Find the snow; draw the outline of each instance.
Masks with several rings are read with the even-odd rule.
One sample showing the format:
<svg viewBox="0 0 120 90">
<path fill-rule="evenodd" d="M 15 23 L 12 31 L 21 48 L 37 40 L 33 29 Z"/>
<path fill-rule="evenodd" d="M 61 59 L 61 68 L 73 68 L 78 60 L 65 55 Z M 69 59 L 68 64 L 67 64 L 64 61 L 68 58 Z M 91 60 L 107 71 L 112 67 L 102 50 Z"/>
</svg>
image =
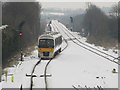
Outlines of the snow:
<svg viewBox="0 0 120 90">
<path fill-rule="evenodd" d="M 0 30 L 4 29 L 9 26 L 7 25 L 2 25 L 1 27 L 0 25 Z"/>
<path fill-rule="evenodd" d="M 0 83 L 0 90 L 2 89 L 2 83 Z"/>
<path fill-rule="evenodd" d="M 55 12 L 57 13 L 53 12 L 55 13 L 49 13 L 49 14 L 61 16 L 62 15 L 64 15 L 64 13 L 59 13 Z"/>
<path fill-rule="evenodd" d="M 64 14 L 65 13 L 55 12 L 41 12 L 42 15 L 52 15 L 59 16 L 63 16 Z"/>
<path fill-rule="evenodd" d="M 48 74 L 52 75 L 51 77 L 47 77 L 48 87 L 49 88 L 73 88 L 72 85 L 76 86 L 76 87 L 80 86 L 83 88 L 85 88 L 85 86 L 93 88 L 97 86 L 97 85 L 102 87 L 103 88 L 118 88 L 118 73 L 112 73 L 113 68 L 115 68 L 118 72 L 118 65 L 110 61 L 106 60 L 106 59 L 95 54 L 77 45 L 70 40 L 68 42 L 68 47 L 62 52 L 54 58 L 48 66 L 47 73 Z M 30 53 L 33 54 L 27 57 L 24 57 L 24 61 L 19 63 L 16 67 L 10 67 L 6 69 L 8 72 L 8 74 L 13 74 L 14 76 L 14 82 L 11 82 L 11 79 L 12 75 L 8 76 L 7 78 L 8 78 L 7 82 L 5 81 L 2 82 L 2 87 L 5 88 L 20 88 L 22 84 L 23 89 L 24 88 L 30 88 L 30 77 L 27 77 L 26 74 L 29 75 L 30 75 L 34 66 L 39 60 L 39 59 L 37 56 L 37 50 L 34 50 L 34 51 Z M 45 84 L 44 77 L 40 77 L 40 75 L 44 75 L 44 70 L 46 65 L 49 60 L 42 60 L 42 61 L 36 68 L 34 74 L 38 77 L 34 77 L 33 80 L 33 88 L 45 88 Z M 55 21 L 52 21 L 52 29 L 53 31 L 57 31 L 59 30 L 54 28 L 57 26 L 58 27 L 60 32 L 66 40 L 70 38 L 62 31 L 63 25 L 57 21 L 53 20 Z M 77 32 L 73 32 L 69 31 L 71 33 L 81 40 L 83 42 L 89 45 L 102 51 L 103 51 L 103 48 L 92 45 L 85 42 L 87 40 L 86 39 L 79 36 Z M 117 54 L 113 53 L 110 49 L 110 51 L 104 51 L 116 57 L 117 57 Z M 67 43 L 63 42 L 62 47 L 63 48 L 67 45 L 65 44 Z M 72 35 L 71 38 L 74 38 Z"/>
<path fill-rule="evenodd" d="M 92 53 L 87 54 L 88 51 L 81 49 L 83 48 L 75 49 L 79 46 L 72 44 L 74 43 L 70 42 L 71 43 L 71 47 L 75 47 L 74 48 L 70 48 L 64 51 L 66 52 L 60 54 L 63 54 L 61 55 L 57 59 L 58 62 L 53 61 L 52 64 L 49 65 L 50 69 L 50 72 L 53 73 L 54 76 L 55 77 L 49 80 L 51 83 L 49 84 L 53 86 L 51 87 L 68 88 L 66 87 L 72 88 L 72 85 L 81 85 L 83 88 L 86 84 L 89 87 L 95 87 L 97 85 L 104 87 L 118 87 L 117 83 L 118 78 L 117 75 L 112 73 L 112 68 L 117 68 L 117 65 L 114 64 L 105 60 L 102 58 L 97 56 Z M 100 77 L 99 79 L 95 78 L 97 77 Z M 101 77 L 105 77 L 105 78 L 102 79 Z M 113 82 L 116 82 L 116 83 L 113 84 Z M 108 65 L 104 64 L 107 63 Z M 59 83 L 56 82 L 59 81 Z M 65 79 L 60 79 L 63 78 Z"/>
</svg>

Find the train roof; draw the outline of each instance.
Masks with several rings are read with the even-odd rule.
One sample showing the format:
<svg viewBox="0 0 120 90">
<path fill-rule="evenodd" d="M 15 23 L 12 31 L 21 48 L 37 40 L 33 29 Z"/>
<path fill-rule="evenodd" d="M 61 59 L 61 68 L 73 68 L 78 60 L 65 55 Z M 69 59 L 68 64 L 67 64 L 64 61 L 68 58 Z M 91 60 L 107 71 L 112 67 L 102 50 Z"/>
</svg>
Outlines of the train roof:
<svg viewBox="0 0 120 90">
<path fill-rule="evenodd" d="M 45 38 L 50 39 L 56 38 L 62 35 L 58 32 L 46 32 L 46 33 L 40 36 L 39 35 L 39 39 L 40 39 L 44 38 L 45 40 Z"/>
</svg>

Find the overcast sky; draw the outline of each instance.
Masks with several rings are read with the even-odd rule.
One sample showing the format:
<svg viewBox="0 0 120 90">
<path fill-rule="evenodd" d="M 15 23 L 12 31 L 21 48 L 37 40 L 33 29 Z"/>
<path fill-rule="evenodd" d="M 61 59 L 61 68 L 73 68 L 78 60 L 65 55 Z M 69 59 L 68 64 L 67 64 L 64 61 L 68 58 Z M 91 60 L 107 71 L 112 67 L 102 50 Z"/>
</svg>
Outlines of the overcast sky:
<svg viewBox="0 0 120 90">
<path fill-rule="evenodd" d="M 64 9 L 68 8 L 75 9 L 79 8 L 86 9 L 87 7 L 87 3 L 85 2 L 41 2 L 42 6 L 42 8 L 60 8 Z M 94 4 L 101 8 L 104 7 L 110 7 L 118 3 L 116 2 L 92 2 L 92 4 Z"/>
<path fill-rule="evenodd" d="M 36 1 L 47 2 L 118 2 L 120 0 L 38 0 Z"/>
<path fill-rule="evenodd" d="M 85 9 L 87 6 L 88 5 L 84 2 L 91 2 L 101 8 L 102 7 L 110 7 L 118 3 L 120 1 L 118 0 L 36 0 L 42 3 L 42 7 L 45 8 L 73 8 L 71 9 L 81 8 Z"/>
<path fill-rule="evenodd" d="M 120 1 L 118 0 L 37 0 L 35 1 L 41 2 L 42 6 L 42 8 L 60 8 L 64 9 L 65 8 L 69 8 L 73 9 L 80 8 L 86 9 L 87 5 L 85 2 L 91 2 L 101 8 L 102 7 L 110 7 L 118 3 Z M 33 1 L 35 0 L 0 0 L 1 1 L 9 1 L 22 2 L 26 2 L 29 1 L 27 2 Z"/>
</svg>

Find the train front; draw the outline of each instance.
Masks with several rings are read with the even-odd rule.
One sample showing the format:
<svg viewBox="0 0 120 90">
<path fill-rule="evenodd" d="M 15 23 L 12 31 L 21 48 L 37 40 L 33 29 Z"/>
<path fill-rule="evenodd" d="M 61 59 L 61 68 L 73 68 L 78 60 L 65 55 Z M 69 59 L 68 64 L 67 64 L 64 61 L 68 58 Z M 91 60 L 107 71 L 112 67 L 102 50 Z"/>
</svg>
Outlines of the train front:
<svg viewBox="0 0 120 90">
<path fill-rule="evenodd" d="M 38 44 L 38 57 L 40 57 L 44 59 L 49 59 L 54 57 L 54 40 L 52 39 L 39 39 Z"/>
</svg>

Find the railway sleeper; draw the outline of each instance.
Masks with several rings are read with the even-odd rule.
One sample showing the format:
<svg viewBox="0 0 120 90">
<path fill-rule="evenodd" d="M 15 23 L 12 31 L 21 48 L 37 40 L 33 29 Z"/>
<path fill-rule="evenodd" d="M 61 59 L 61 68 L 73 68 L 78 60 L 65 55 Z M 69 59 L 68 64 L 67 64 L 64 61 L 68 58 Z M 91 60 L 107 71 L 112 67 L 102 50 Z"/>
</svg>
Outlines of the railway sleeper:
<svg viewBox="0 0 120 90">
<path fill-rule="evenodd" d="M 44 75 L 36 76 L 38 75 L 32 75 L 32 77 L 51 77 L 53 75 L 49 74 Z M 26 74 L 27 77 L 31 77 L 31 75 Z"/>
</svg>

